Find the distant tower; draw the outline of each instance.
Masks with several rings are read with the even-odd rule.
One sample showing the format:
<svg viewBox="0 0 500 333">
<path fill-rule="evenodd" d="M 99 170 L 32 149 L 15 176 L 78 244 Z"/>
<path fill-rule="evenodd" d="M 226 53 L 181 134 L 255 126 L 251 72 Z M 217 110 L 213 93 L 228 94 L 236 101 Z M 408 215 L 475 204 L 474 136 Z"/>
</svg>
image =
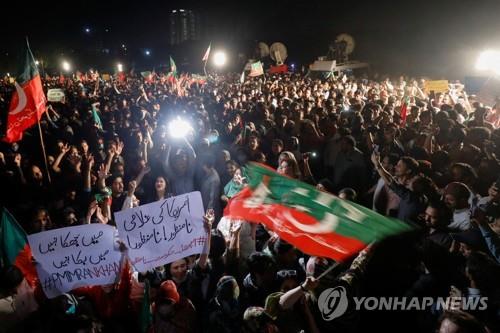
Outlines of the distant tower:
<svg viewBox="0 0 500 333">
<path fill-rule="evenodd" d="M 175 9 L 171 11 L 169 20 L 170 30 L 170 45 L 177 45 L 182 43 L 186 41 L 191 41 L 198 40 L 200 36 L 199 19 L 195 12 L 191 10 L 181 9 Z"/>
</svg>

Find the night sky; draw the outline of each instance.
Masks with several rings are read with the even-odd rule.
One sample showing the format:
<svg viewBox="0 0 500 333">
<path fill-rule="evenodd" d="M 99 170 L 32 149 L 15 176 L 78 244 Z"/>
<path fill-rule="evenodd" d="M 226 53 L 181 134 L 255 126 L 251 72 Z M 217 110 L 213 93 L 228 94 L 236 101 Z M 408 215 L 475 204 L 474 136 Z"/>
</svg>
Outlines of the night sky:
<svg viewBox="0 0 500 333">
<path fill-rule="evenodd" d="M 320 1 L 316 0 L 300 1 L 146 1 L 102 1 L 38 2 L 28 5 L 24 2 L 9 3 L 9 10 L 3 12 L 0 28 L 2 34 L 0 46 L 0 73 L 15 68 L 16 54 L 22 46 L 23 36 L 29 36 L 32 48 L 36 56 L 55 59 L 62 53 L 66 56 L 82 59 L 81 63 L 94 61 L 83 49 L 113 48 L 125 43 L 130 50 L 128 60 L 136 62 L 140 66 L 152 66 L 165 61 L 170 53 L 176 54 L 177 50 L 170 50 L 168 43 L 168 18 L 171 10 L 177 8 L 194 9 L 202 16 L 202 40 L 188 52 L 202 53 L 210 40 L 215 46 L 245 52 L 251 51 L 257 41 L 273 42 L 282 41 L 288 46 L 289 60 L 299 63 L 311 63 L 317 56 L 326 54 L 329 44 L 339 33 L 346 32 L 354 36 L 357 45 L 353 58 L 370 62 L 378 71 L 391 73 L 428 74 L 434 76 L 458 77 L 469 74 L 479 51 L 488 48 L 500 48 L 500 1 L 491 0 L 461 1 L 438 0 L 432 1 Z M 150 59 L 142 59 L 140 51 L 146 48 L 153 50 Z M 106 61 L 110 63 L 120 58 L 118 54 L 111 54 Z M 85 27 L 92 29 L 90 35 L 84 32 Z"/>
</svg>

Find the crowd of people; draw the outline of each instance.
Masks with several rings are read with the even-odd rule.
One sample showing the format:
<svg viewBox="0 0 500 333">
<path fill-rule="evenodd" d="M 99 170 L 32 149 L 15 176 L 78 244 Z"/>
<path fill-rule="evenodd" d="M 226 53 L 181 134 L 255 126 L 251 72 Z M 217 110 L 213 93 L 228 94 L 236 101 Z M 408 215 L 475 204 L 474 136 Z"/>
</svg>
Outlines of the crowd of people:
<svg viewBox="0 0 500 333">
<path fill-rule="evenodd" d="M 114 212 L 199 190 L 206 210 L 214 211 L 203 220 L 211 236 L 207 253 L 185 258 L 147 272 L 136 272 L 124 264 L 119 282 L 113 285 L 84 287 L 48 300 L 37 285 L 29 285 L 17 266 L 3 265 L 0 278 L 0 332 L 362 332 L 369 331 L 446 332 L 500 332 L 500 160 L 500 104 L 487 106 L 465 92 L 462 85 L 452 85 L 447 93 L 425 92 L 423 82 L 412 78 L 378 79 L 342 75 L 318 80 L 298 72 L 249 78 L 241 84 L 239 75 L 212 76 L 205 82 L 191 82 L 186 75 L 181 85 L 160 75 L 148 80 L 133 75 L 120 80 L 42 77 L 44 89 L 61 88 L 65 93 L 64 103 L 49 103 L 40 124 L 47 158 L 46 168 L 37 126 L 24 134 L 23 140 L 12 144 L 0 143 L 0 202 L 13 214 L 28 234 L 64 227 L 94 223 L 114 225 Z M 243 166 L 250 161 L 266 164 L 286 176 L 312 184 L 319 189 L 415 226 L 414 231 L 373 244 L 346 262 L 339 263 L 320 280 L 316 278 L 335 263 L 330 259 L 309 256 L 261 225 L 222 217 L 226 203 L 247 185 Z M 488 298 L 487 310 L 473 311 L 429 308 L 422 311 L 371 311 L 354 309 L 352 301 L 345 314 L 331 321 L 323 320 L 317 299 L 323 290 L 343 285 L 349 298 L 369 296 Z M 190 123 L 193 130 L 183 138 L 172 138 L 168 124 L 178 118 Z M 153 322 L 145 328 L 140 319 L 145 287 L 149 289 Z M 7 81 L 0 81 L 0 109 L 6 114 L 14 86 Z"/>
</svg>

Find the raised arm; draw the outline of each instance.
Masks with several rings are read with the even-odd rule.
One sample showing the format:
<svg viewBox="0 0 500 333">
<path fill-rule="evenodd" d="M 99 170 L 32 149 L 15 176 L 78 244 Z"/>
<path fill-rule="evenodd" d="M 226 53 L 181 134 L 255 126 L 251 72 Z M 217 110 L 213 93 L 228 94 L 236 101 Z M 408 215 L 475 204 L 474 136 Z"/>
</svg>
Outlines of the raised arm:
<svg viewBox="0 0 500 333">
<path fill-rule="evenodd" d="M 372 152 L 371 159 L 374 165 L 375 169 L 379 175 L 384 181 L 389 187 L 395 180 L 391 174 L 383 168 L 383 167 L 380 160 L 380 154 L 376 152 Z"/>
</svg>

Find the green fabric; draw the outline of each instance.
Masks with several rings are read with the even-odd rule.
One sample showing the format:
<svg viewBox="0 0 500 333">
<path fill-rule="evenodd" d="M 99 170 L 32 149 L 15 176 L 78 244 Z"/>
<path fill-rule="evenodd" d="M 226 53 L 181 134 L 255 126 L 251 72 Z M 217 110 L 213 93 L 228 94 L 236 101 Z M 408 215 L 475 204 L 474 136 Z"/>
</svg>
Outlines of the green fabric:
<svg viewBox="0 0 500 333">
<path fill-rule="evenodd" d="M 279 175 L 273 170 L 251 162 L 247 167 L 249 186 L 254 192 L 258 192 L 263 197 L 263 204 L 277 204 L 301 211 L 313 217 L 321 223 L 332 225 L 332 232 L 348 237 L 357 239 L 367 244 L 390 235 L 399 233 L 413 229 L 410 225 L 397 220 L 383 216 L 365 207 L 320 191 L 310 185 L 291 178 Z"/>
<path fill-rule="evenodd" d="M 92 107 L 92 113 L 94 121 L 97 124 L 98 128 L 102 130 L 103 128 L 102 122 L 100 118 L 97 110 L 93 104 Z"/>
<path fill-rule="evenodd" d="M 25 233 L 21 226 L 17 222 L 13 216 L 8 212 L 8 211 L 3 207 L 0 222 L 0 253 L 3 264 L 14 264 L 15 261 L 20 252 L 23 250 L 27 243 L 27 238 Z"/>
<path fill-rule="evenodd" d="M 149 296 L 150 290 L 149 281 L 146 279 L 144 283 L 144 291 L 143 300 L 141 305 L 140 316 L 140 322 L 141 332 L 144 333 L 148 332 L 148 330 L 152 322 L 152 316 L 151 312 Z"/>
<path fill-rule="evenodd" d="M 174 76 L 177 76 L 177 68 L 175 63 L 172 57 L 170 55 L 170 62 L 171 74 L 172 72 Z"/>
<path fill-rule="evenodd" d="M 231 198 L 243 189 L 243 184 L 238 185 L 238 184 L 235 183 L 233 179 L 232 179 L 225 185 L 224 190 L 224 195 L 228 197 L 229 198 Z"/>
<path fill-rule="evenodd" d="M 33 79 L 36 76 L 40 74 L 35 63 L 34 57 L 30 49 L 28 41 L 26 41 L 26 49 L 24 55 L 23 54 L 24 61 L 19 62 L 21 66 L 18 71 L 18 75 L 16 80 L 19 85 L 22 85 Z"/>
</svg>

